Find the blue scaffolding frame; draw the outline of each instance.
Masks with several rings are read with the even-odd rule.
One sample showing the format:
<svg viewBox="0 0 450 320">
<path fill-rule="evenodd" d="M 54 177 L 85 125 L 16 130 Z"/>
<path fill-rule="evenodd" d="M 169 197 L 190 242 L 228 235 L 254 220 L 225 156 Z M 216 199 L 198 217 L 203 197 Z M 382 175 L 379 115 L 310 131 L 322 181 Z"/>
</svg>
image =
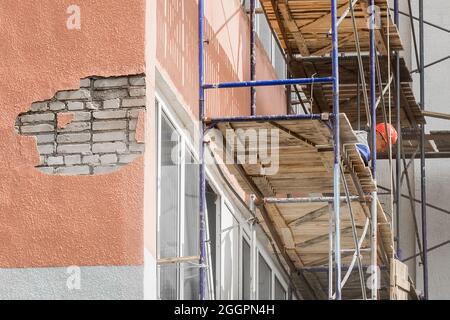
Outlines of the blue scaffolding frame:
<svg viewBox="0 0 450 320">
<path fill-rule="evenodd" d="M 250 121 L 271 121 L 323 119 L 324 114 L 294 115 L 282 115 L 260 116 L 256 115 L 256 106 L 254 98 L 254 87 L 285 86 L 302 84 L 331 83 L 333 88 L 333 111 L 330 117 L 334 125 L 333 131 L 334 147 L 333 185 L 334 195 L 333 199 L 335 227 L 334 246 L 335 284 L 336 300 L 342 300 L 341 234 L 340 222 L 341 218 L 340 207 L 341 202 L 340 181 L 341 177 L 340 164 L 341 157 L 339 116 L 340 112 L 339 95 L 339 57 L 338 34 L 337 0 L 330 0 L 331 4 L 332 72 L 331 77 L 317 78 L 307 78 L 254 81 L 255 72 L 254 45 L 254 16 L 255 12 L 253 0 L 250 12 L 252 24 L 251 51 L 252 81 L 232 82 L 211 84 L 205 83 L 205 0 L 198 0 L 199 70 L 199 107 L 200 137 L 199 145 L 200 167 L 199 173 L 200 179 L 199 216 L 200 232 L 200 273 L 199 294 L 200 300 L 205 300 L 207 296 L 206 291 L 207 268 L 206 243 L 206 175 L 205 154 L 206 144 L 204 137 L 208 129 L 208 125 L 226 122 L 232 123 Z M 252 88 L 251 115 L 242 117 L 226 117 L 210 119 L 206 117 L 205 104 L 205 91 L 215 89 L 226 89 L 229 88 Z M 372 119 L 376 119 L 375 58 L 376 53 L 374 28 L 370 28 L 370 51 L 371 61 L 370 65 L 371 79 L 371 103 Z M 376 238 L 376 200 L 377 195 L 375 191 L 372 195 L 372 246 Z M 373 152 L 374 160 L 372 164 L 374 175 L 376 168 L 376 136 L 375 131 L 376 121 L 371 121 Z M 376 245 L 372 251 L 372 264 L 377 264 Z M 371 13 L 371 23 L 374 27 L 375 17 Z M 372 298 L 376 299 L 376 290 L 372 290 Z M 370 5 L 374 6 L 374 0 L 370 0 Z"/>
</svg>

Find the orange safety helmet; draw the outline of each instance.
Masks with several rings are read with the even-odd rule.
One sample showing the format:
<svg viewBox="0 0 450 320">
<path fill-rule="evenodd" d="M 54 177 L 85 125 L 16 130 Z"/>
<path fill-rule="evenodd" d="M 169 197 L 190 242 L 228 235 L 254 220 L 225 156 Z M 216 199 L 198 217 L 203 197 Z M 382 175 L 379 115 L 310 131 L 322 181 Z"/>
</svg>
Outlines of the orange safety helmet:
<svg viewBox="0 0 450 320">
<path fill-rule="evenodd" d="M 381 153 L 386 151 L 389 147 L 389 137 L 390 137 L 392 145 L 396 144 L 398 140 L 398 134 L 396 130 L 391 124 L 387 124 L 387 128 L 384 123 L 382 123 L 377 125 L 376 129 L 377 135 L 378 135 L 382 138 L 381 139 L 377 139 L 377 152 Z"/>
</svg>

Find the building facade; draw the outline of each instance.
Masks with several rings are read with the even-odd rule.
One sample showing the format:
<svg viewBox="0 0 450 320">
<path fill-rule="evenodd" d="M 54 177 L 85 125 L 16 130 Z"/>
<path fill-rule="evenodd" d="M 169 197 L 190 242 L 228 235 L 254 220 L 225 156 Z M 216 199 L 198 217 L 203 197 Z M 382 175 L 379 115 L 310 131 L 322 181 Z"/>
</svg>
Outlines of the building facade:
<svg viewBox="0 0 450 320">
<path fill-rule="evenodd" d="M 0 85 L 3 115 L 0 119 L 1 136 L 0 233 L 0 299 L 198 299 L 198 257 L 198 91 L 197 4 L 196 0 L 68 1 L 43 0 L 39 1 L 6 1 L 1 3 L 2 62 L 0 68 L 3 80 Z M 212 164 L 207 168 L 208 297 L 218 299 L 287 299 L 296 297 L 290 291 L 288 274 L 276 258 L 270 240 L 241 200 L 242 192 L 233 190 L 220 168 Z M 249 21 L 242 3 L 237 0 L 212 0 L 206 2 L 207 78 L 209 82 L 245 80 L 250 77 Z M 257 45 L 258 79 L 274 79 L 285 74 L 284 61 L 265 22 L 258 22 L 261 39 Z M 247 115 L 250 111 L 250 93 L 248 89 L 233 89 L 224 93 L 208 92 L 207 116 L 228 116 Z M 286 94 L 283 88 L 268 88 L 257 92 L 258 111 L 262 114 L 286 114 Z"/>
</svg>

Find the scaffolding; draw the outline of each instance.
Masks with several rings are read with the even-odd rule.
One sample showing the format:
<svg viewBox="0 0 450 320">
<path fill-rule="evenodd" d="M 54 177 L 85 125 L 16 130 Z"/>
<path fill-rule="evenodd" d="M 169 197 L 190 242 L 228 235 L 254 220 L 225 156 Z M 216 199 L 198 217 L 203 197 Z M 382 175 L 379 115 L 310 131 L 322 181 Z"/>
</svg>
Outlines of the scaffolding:
<svg viewBox="0 0 450 320">
<path fill-rule="evenodd" d="M 396 222 L 397 242 L 399 235 L 398 226 L 401 192 L 402 160 L 406 165 L 403 141 L 398 142 L 396 150 L 396 172 L 389 191 L 396 195 L 396 218 L 387 219 L 378 199 L 376 123 L 380 121 L 385 123 L 395 121 L 400 138 L 406 136 L 401 125 L 407 121 L 412 127 L 420 129 L 421 139 L 418 147 L 421 155 L 422 193 L 423 248 L 427 248 L 425 175 L 426 139 L 422 112 L 415 100 L 409 83 L 411 79 L 399 52 L 402 48 L 398 33 L 400 11 L 398 0 L 394 2 L 394 24 L 390 24 L 390 8 L 387 0 L 333 0 L 292 2 L 297 16 L 314 6 L 316 12 L 321 12 L 321 19 L 328 18 L 331 26 L 329 32 L 321 33 L 323 44 L 331 37 L 331 45 L 310 50 L 311 36 L 302 33 L 291 10 L 289 1 L 262 0 L 262 8 L 286 55 L 289 74 L 301 76 L 282 80 L 256 80 L 256 0 L 250 0 L 250 80 L 239 82 L 205 83 L 205 31 L 204 0 L 198 0 L 199 28 L 199 118 L 201 130 L 199 145 L 200 163 L 200 299 L 207 299 L 206 200 L 206 173 L 205 152 L 207 148 L 205 137 L 211 128 L 236 130 L 248 127 L 259 129 L 277 128 L 287 137 L 281 146 L 296 151 L 320 154 L 324 163 L 331 162 L 332 184 L 326 195 L 302 197 L 286 192 L 287 197 L 281 197 L 271 190 L 271 183 L 280 183 L 274 178 L 249 176 L 247 171 L 256 169 L 234 163 L 230 168 L 245 191 L 256 196 L 255 202 L 269 232 L 285 261 L 293 275 L 326 271 L 328 278 L 328 299 L 343 299 L 342 292 L 356 263 L 357 265 L 362 299 L 366 299 L 366 282 L 363 276 L 364 263 L 360 252 L 370 252 L 369 266 L 371 270 L 370 300 L 380 299 L 378 284 L 383 272 L 389 272 L 401 277 L 401 283 L 389 281 L 390 294 L 402 299 L 412 283 L 394 248 L 393 223 Z M 232 88 L 251 88 L 250 116 L 209 118 L 206 113 L 205 100 L 207 90 L 222 90 Z M 256 87 L 283 86 L 294 89 L 306 114 L 257 115 Z M 323 216 L 329 208 L 332 212 L 328 220 L 328 233 L 297 243 L 291 238 L 291 245 L 287 249 L 285 236 L 280 236 L 280 229 L 287 230 L 293 225 L 298 226 Z M 365 166 L 355 147 L 356 140 L 352 127 L 361 127 L 361 92 L 366 112 L 366 122 L 370 130 L 371 168 Z M 297 250 L 329 239 L 326 257 L 307 265 L 302 262 Z M 271 224 L 274 215 L 283 216 L 278 206 L 288 211 L 290 205 L 304 206 L 322 204 L 283 226 Z M 424 101 L 423 16 L 423 0 L 420 0 L 420 59 L 418 63 L 421 76 L 421 101 Z M 311 88 L 306 94 L 314 104 L 307 113 L 298 88 Z M 357 19 L 358 14 L 368 21 L 368 38 L 358 29 L 361 21 Z M 425 299 L 428 295 L 427 282 L 427 250 L 421 255 L 424 263 Z M 341 241 L 346 234 L 352 241 L 354 249 L 343 249 Z M 386 110 L 393 103 L 396 107 L 394 118 L 387 118 Z M 393 150 L 391 145 L 389 154 L 380 156 L 389 159 L 392 168 Z M 345 113 L 352 108 L 357 114 L 340 113 L 344 97 Z M 343 226 L 343 203 L 348 220 L 349 226 Z M 378 25 L 376 8 L 381 8 L 381 29 Z M 354 52 L 356 46 L 356 54 L 340 57 L 340 48 L 345 52 Z M 380 60 L 389 66 L 388 73 L 380 69 Z M 393 102 L 390 91 L 392 86 L 396 89 Z M 332 139 L 332 146 L 327 146 L 326 137 Z M 362 56 L 361 51 L 369 51 L 369 56 Z M 368 66 L 369 73 L 367 78 L 364 65 Z M 347 72 L 352 65 L 357 67 L 351 72 Z M 365 240 L 368 231 L 370 235 L 370 241 Z M 343 259 L 351 263 L 344 267 Z M 347 89 L 341 95 L 341 86 Z M 316 130 L 316 135 L 306 132 Z M 296 140 L 294 148 L 290 139 Z M 295 186 L 282 189 L 290 191 Z M 313 37 L 319 36 L 311 30 Z M 326 157 L 332 153 L 332 160 Z M 340 38 L 340 28 L 344 30 Z M 395 57 L 391 62 L 392 51 Z M 369 83 L 367 91 L 366 77 Z M 321 266 L 328 262 L 328 267 Z"/>
</svg>

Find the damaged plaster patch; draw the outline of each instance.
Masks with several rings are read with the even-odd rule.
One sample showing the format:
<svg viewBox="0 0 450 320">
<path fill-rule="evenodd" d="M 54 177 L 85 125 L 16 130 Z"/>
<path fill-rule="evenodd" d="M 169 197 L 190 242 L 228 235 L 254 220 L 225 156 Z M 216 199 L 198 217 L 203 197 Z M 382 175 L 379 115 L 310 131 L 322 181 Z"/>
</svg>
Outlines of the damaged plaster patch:
<svg viewBox="0 0 450 320">
<path fill-rule="evenodd" d="M 80 80 L 80 89 L 71 91 L 58 91 L 51 100 L 33 103 L 28 112 L 22 113 L 17 117 L 15 126 L 17 133 L 27 136 L 34 136 L 37 140 L 37 146 L 40 156 L 40 163 L 37 167 L 43 173 L 61 175 L 93 175 L 113 172 L 133 161 L 144 152 L 144 117 L 146 101 L 145 90 L 145 75 L 134 75 L 108 78 L 92 77 Z"/>
<path fill-rule="evenodd" d="M 59 129 L 63 129 L 68 125 L 73 122 L 74 118 L 75 115 L 72 113 L 58 113 L 57 116 L 57 128 Z"/>
</svg>

